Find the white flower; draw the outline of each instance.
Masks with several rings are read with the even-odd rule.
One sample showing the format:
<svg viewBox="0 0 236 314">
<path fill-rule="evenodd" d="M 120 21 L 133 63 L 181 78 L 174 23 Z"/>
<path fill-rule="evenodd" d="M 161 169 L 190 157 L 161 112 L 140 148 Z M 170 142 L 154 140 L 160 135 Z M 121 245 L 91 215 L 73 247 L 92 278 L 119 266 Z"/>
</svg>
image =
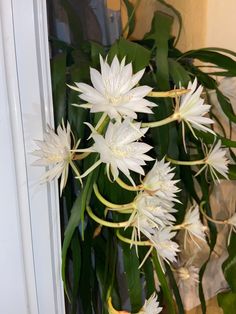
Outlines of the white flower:
<svg viewBox="0 0 236 314">
<path fill-rule="evenodd" d="M 159 229 L 164 227 L 168 225 L 172 225 L 175 220 L 174 216 L 169 213 L 172 212 L 172 208 L 162 206 L 162 203 L 157 197 L 148 195 L 142 192 L 138 194 L 133 203 L 135 211 L 129 221 L 129 225 L 132 225 L 133 229 L 132 236 L 132 240 L 141 240 L 141 233 L 147 237 L 150 241 L 156 230 L 154 229 Z"/>
<path fill-rule="evenodd" d="M 197 88 L 197 79 L 195 78 L 194 82 L 189 82 L 187 89 L 190 89 L 190 92 L 182 96 L 180 102 L 179 106 L 176 106 L 175 114 L 178 118 L 179 121 L 185 122 L 193 133 L 195 135 L 192 127 L 199 130 L 206 132 L 210 132 L 216 134 L 209 128 L 205 126 L 214 123 L 214 121 L 208 117 L 204 117 L 205 114 L 209 112 L 211 106 L 204 104 L 204 100 L 200 96 L 202 92 L 203 88 L 201 85 Z"/>
<path fill-rule="evenodd" d="M 132 123 L 127 119 L 122 122 L 118 122 L 114 123 L 110 122 L 107 129 L 104 137 L 96 132 L 94 129 L 91 135 L 95 143 L 89 150 L 100 154 L 100 160 L 92 168 L 102 162 L 106 164 L 108 177 L 111 170 L 114 180 L 118 177 L 119 171 L 123 172 L 132 183 L 134 183 L 130 175 L 130 170 L 131 170 L 144 176 L 144 171 L 142 167 L 146 164 L 145 161 L 149 161 L 153 159 L 144 153 L 148 152 L 152 147 L 145 143 L 136 142 L 147 132 L 148 128 L 141 128 L 141 123 Z M 81 177 L 87 175 L 90 170 L 88 169 Z"/>
<path fill-rule="evenodd" d="M 34 165 L 45 166 L 55 165 L 45 173 L 42 178 L 41 177 L 42 182 L 50 181 L 54 179 L 58 179 L 61 175 L 60 190 L 60 194 L 67 183 L 69 164 L 71 162 L 73 154 L 71 151 L 71 130 L 69 122 L 67 122 L 67 126 L 66 128 L 63 121 L 61 127 L 60 124 L 57 128 L 57 134 L 49 126 L 49 130 L 44 135 L 44 141 L 35 141 L 40 149 L 36 150 L 32 154 L 41 158 L 34 162 Z"/>
<path fill-rule="evenodd" d="M 175 270 L 175 272 L 177 276 L 177 283 L 180 289 L 184 288 L 182 287 L 184 286 L 188 286 L 186 287 L 191 288 L 195 286 L 199 283 L 199 268 L 198 268 L 193 265 L 186 263 L 186 265 L 180 267 Z"/>
<path fill-rule="evenodd" d="M 142 308 L 137 314 L 157 314 L 161 312 L 162 310 L 161 306 L 160 308 L 159 305 L 159 301 L 158 303 L 156 293 L 153 293 L 148 300 L 145 300 L 145 302 Z"/>
<path fill-rule="evenodd" d="M 142 220 L 146 220 L 147 224 L 153 228 L 157 228 L 158 229 L 161 227 L 172 224 L 175 220 L 175 217 L 169 213 L 169 208 L 167 207 L 162 206 L 162 204 L 157 197 L 152 197 L 154 196 L 147 195 L 144 193 L 140 193 L 136 198 L 134 204 L 136 211 L 137 227 L 139 224 L 139 219 L 142 218 Z"/>
<path fill-rule="evenodd" d="M 213 145 L 210 151 L 206 157 L 205 160 L 205 164 L 210 167 L 209 168 L 212 176 L 214 180 L 219 180 L 218 176 L 216 172 L 216 171 L 221 174 L 221 175 L 227 179 L 228 179 L 228 174 L 227 176 L 228 170 L 228 165 L 229 161 L 225 156 L 227 152 L 226 150 L 221 148 L 221 140 L 219 140 L 215 146 Z"/>
<path fill-rule="evenodd" d="M 180 180 L 173 180 L 173 178 L 175 174 L 171 171 L 175 170 L 169 166 L 170 164 L 169 162 L 165 163 L 164 158 L 160 161 L 156 161 L 153 167 L 145 177 L 143 181 L 143 186 L 146 191 L 150 194 L 166 200 L 171 201 L 179 202 L 176 198 L 176 193 L 180 191 L 178 187 L 176 187 L 176 183 Z"/>
<path fill-rule="evenodd" d="M 200 220 L 199 209 L 198 205 L 194 205 L 196 206 L 193 206 L 186 212 L 184 220 L 182 224 L 180 225 L 182 229 L 184 229 L 187 235 L 188 234 L 193 240 L 192 236 L 194 236 L 203 241 L 207 241 L 205 239 L 205 233 L 207 229 L 201 222 Z"/>
<path fill-rule="evenodd" d="M 157 251 L 157 254 L 161 257 L 166 261 L 171 263 L 176 262 L 177 251 L 178 253 L 179 251 L 179 245 L 175 242 L 171 240 L 176 234 L 176 232 L 171 232 L 171 228 L 170 227 L 166 227 L 155 232 L 155 233 L 151 238 L 151 240 L 153 244 Z"/>
<path fill-rule="evenodd" d="M 90 68 L 90 74 L 93 87 L 84 83 L 75 83 L 76 87 L 69 86 L 82 93 L 78 96 L 90 104 L 84 107 L 90 107 L 92 113 L 99 112 L 104 112 L 108 114 L 111 119 L 120 119 L 120 117 L 129 117 L 134 119 L 138 118 L 136 112 L 148 113 L 152 113 L 150 107 L 157 106 L 153 103 L 143 99 L 153 88 L 146 86 L 135 87 L 143 75 L 145 70 L 146 69 L 141 70 L 133 75 L 131 62 L 125 66 L 125 58 L 119 63 L 117 56 L 115 56 L 110 66 L 100 55 L 101 74 L 96 69 Z"/>
</svg>

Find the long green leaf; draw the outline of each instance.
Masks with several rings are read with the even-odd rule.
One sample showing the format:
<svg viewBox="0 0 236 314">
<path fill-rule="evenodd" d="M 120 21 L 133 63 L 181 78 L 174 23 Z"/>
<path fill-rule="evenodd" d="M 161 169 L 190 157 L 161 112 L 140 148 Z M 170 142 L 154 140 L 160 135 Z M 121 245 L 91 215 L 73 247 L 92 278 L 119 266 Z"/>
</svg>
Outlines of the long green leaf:
<svg viewBox="0 0 236 314">
<path fill-rule="evenodd" d="M 97 169 L 89 175 L 87 179 L 84 187 L 77 198 L 71 210 L 71 213 L 68 224 L 65 230 L 64 237 L 64 239 L 62 249 L 62 278 L 63 280 L 66 293 L 68 294 L 67 288 L 66 277 L 66 266 L 67 252 L 71 242 L 74 233 L 80 222 L 82 222 L 82 235 L 83 233 L 84 224 L 83 226 L 84 216 L 84 212 L 86 208 L 86 206 L 89 201 L 91 193 L 92 186 L 94 181 L 96 180 L 96 176 L 98 175 L 98 169 Z"/>
<path fill-rule="evenodd" d="M 122 243 L 123 258 L 125 274 L 127 279 L 128 291 L 130 298 L 131 305 L 132 309 L 132 312 L 138 312 L 142 306 L 142 288 L 140 278 L 140 270 L 138 269 L 139 265 L 139 260 L 136 254 L 134 247 L 132 248 L 128 245 L 124 243 Z"/>
<path fill-rule="evenodd" d="M 54 114 L 55 124 L 56 126 L 60 124 L 62 120 L 62 119 L 66 120 L 66 62 L 67 54 L 65 53 L 61 53 L 54 57 L 51 62 L 51 66 L 52 86 L 53 100 Z"/>
<path fill-rule="evenodd" d="M 164 0 L 157 0 L 161 3 L 168 8 L 174 13 L 177 18 L 179 23 L 179 27 L 176 39 L 175 38 L 174 46 L 176 46 L 180 38 L 182 27 L 182 17 L 179 11 L 173 6 L 168 3 Z"/>
<path fill-rule="evenodd" d="M 167 302 L 168 314 L 174 314 L 176 313 L 174 301 L 172 294 L 172 293 L 169 288 L 165 275 L 162 270 L 160 263 L 158 259 L 156 251 L 153 254 L 153 262 L 157 276 L 158 276 L 165 300 Z"/>
<path fill-rule="evenodd" d="M 149 50 L 142 46 L 136 43 L 120 38 L 111 48 L 109 52 L 109 58 L 107 58 L 111 61 L 116 54 L 122 60 L 125 56 L 126 58 L 126 62 L 132 62 L 132 67 L 133 65 L 134 72 L 136 72 L 146 67 L 149 63 L 151 53 Z"/>
</svg>

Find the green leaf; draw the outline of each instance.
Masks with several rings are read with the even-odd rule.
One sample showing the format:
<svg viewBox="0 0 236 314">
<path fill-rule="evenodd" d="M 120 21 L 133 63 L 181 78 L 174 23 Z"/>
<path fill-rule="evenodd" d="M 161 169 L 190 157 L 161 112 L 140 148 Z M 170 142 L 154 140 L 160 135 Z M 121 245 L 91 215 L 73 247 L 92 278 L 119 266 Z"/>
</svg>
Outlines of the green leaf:
<svg viewBox="0 0 236 314">
<path fill-rule="evenodd" d="M 185 314 L 185 313 L 182 301 L 177 284 L 176 283 L 173 273 L 169 265 L 169 264 L 165 263 L 167 264 L 165 264 L 168 277 L 170 281 L 171 286 L 172 286 L 175 297 L 176 302 L 178 309 L 178 314 Z"/>
<path fill-rule="evenodd" d="M 188 82 L 191 80 L 189 74 L 181 64 L 173 59 L 169 59 L 168 61 L 169 67 L 170 76 L 171 76 L 176 86 L 179 87 L 180 83 L 181 83 L 182 86 L 187 86 Z"/>
<path fill-rule="evenodd" d="M 232 73 L 232 77 L 236 75 L 236 62 L 231 58 L 227 56 L 214 51 L 209 51 L 203 49 L 199 49 L 197 50 L 192 50 L 185 53 L 181 56 L 181 59 L 186 57 L 200 60 L 204 62 L 211 63 L 216 65 L 220 68 L 225 69 Z"/>
<path fill-rule="evenodd" d="M 62 278 L 64 283 L 64 287 L 67 294 L 68 295 L 66 279 L 66 266 L 67 252 L 71 242 L 74 233 L 80 222 L 82 223 L 82 235 L 83 237 L 84 219 L 84 213 L 86 206 L 88 203 L 90 199 L 93 182 L 96 180 L 96 176 L 98 175 L 98 169 L 95 169 L 93 172 L 88 175 L 84 188 L 82 189 L 74 203 L 74 204 L 71 210 L 71 214 L 66 229 L 65 228 L 64 239 L 62 249 Z"/>
<path fill-rule="evenodd" d="M 105 55 L 105 51 L 104 47 L 99 44 L 95 42 L 91 42 L 90 45 L 91 43 L 91 54 L 92 66 L 94 67 L 98 67 L 99 63 L 100 64 L 99 60 L 99 56 L 100 54 L 103 58 Z"/>
<path fill-rule="evenodd" d="M 225 314 L 231 314 L 235 313 L 236 305 L 236 293 L 230 292 L 223 293 L 225 292 L 221 293 L 220 292 L 217 296 L 219 306 L 223 309 L 224 313 Z"/>
<path fill-rule="evenodd" d="M 125 56 L 126 58 L 126 63 L 131 62 L 133 67 L 134 72 L 136 72 L 146 67 L 149 63 L 150 58 L 151 54 L 149 50 L 138 44 L 133 42 L 131 42 L 122 38 L 120 38 L 110 49 L 108 57 L 109 61 L 113 59 L 116 54 L 121 61 Z"/>
<path fill-rule="evenodd" d="M 76 314 L 77 308 L 78 297 L 79 283 L 81 267 L 81 251 L 78 233 L 75 232 L 72 240 L 71 243 L 72 258 L 73 264 L 72 262 L 73 270 L 73 280 L 72 295 L 72 299 L 71 301 L 72 305 L 71 314 Z"/>
<path fill-rule="evenodd" d="M 182 17 L 179 11 L 173 6 L 168 3 L 164 0 L 157 0 L 168 8 L 172 10 L 173 14 L 174 13 L 178 20 L 179 24 L 179 28 L 177 36 L 174 43 L 174 46 L 176 46 L 179 40 L 181 34 L 182 26 L 183 22 L 182 24 Z"/>
<path fill-rule="evenodd" d="M 143 265 L 142 268 L 143 271 L 145 276 L 145 281 L 146 299 L 147 299 L 152 295 L 155 290 L 155 286 L 154 273 L 153 266 L 150 258 L 148 258 Z M 147 253 L 148 250 L 149 249 L 140 247 L 139 250 L 140 259 L 139 260 L 140 264 L 142 262 L 144 258 Z"/>
<path fill-rule="evenodd" d="M 65 53 L 61 53 L 54 57 L 51 62 L 51 66 L 52 86 L 53 100 L 54 114 L 55 124 L 56 126 L 60 124 L 63 118 L 66 119 L 66 62 L 67 54 Z"/>
<path fill-rule="evenodd" d="M 230 244 L 228 247 L 228 251 L 229 255 L 225 262 L 223 263 L 222 267 L 225 278 L 227 281 L 232 291 L 232 292 L 236 292 L 236 256 L 235 252 L 236 242 L 236 234 L 232 232 Z"/>
<path fill-rule="evenodd" d="M 123 258 L 125 274 L 127 279 L 128 291 L 130 298 L 131 305 L 132 309 L 132 312 L 138 312 L 142 306 L 142 288 L 140 278 L 140 270 L 138 269 L 139 265 L 139 260 L 136 254 L 134 247 L 132 248 L 128 245 L 124 243 L 122 243 Z"/>
<path fill-rule="evenodd" d="M 168 314 L 176 314 L 174 300 L 172 294 L 172 293 L 169 288 L 165 275 L 162 270 L 160 263 L 158 259 L 156 251 L 154 252 L 153 253 L 153 262 L 156 273 L 158 277 L 165 300 L 167 302 Z"/>
<path fill-rule="evenodd" d="M 161 12 L 156 12 L 153 19 L 151 32 L 147 34 L 147 38 L 154 39 L 156 48 L 156 55 L 155 59 L 156 63 L 156 83 L 159 89 L 165 91 L 170 89 L 169 80 L 168 53 L 168 42 L 170 35 L 171 28 L 173 21 L 172 17 Z M 170 130 L 174 125 L 165 125 L 157 129 L 151 131 L 155 145 L 158 147 L 159 157 L 160 159 L 167 153 L 169 146 L 171 149 L 175 149 L 176 145 L 171 147 L 169 142 L 170 136 Z M 172 110 L 172 104 L 171 100 L 167 99 L 165 100 L 161 100 L 158 102 L 159 106 L 153 110 L 154 114 L 154 118 L 157 120 L 165 118 Z"/>
<path fill-rule="evenodd" d="M 216 92 L 217 98 L 222 109 L 225 114 L 232 122 L 236 123 L 236 115 L 234 113 L 232 106 L 230 102 L 227 98 L 227 97 L 223 95 L 219 89 L 216 89 Z"/>
<path fill-rule="evenodd" d="M 232 180 L 236 180 L 236 165 L 231 165 L 227 166 L 229 167 L 229 179 Z"/>
</svg>

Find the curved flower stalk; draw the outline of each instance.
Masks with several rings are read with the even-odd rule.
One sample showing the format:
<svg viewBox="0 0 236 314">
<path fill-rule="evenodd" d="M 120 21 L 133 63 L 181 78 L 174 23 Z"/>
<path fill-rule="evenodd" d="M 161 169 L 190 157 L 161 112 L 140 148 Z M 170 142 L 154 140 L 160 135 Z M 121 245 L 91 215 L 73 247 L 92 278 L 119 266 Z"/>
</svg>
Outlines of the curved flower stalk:
<svg viewBox="0 0 236 314">
<path fill-rule="evenodd" d="M 204 104 L 204 100 L 200 97 L 203 89 L 201 85 L 197 88 L 197 81 L 196 77 L 193 82 L 193 83 L 190 81 L 187 88 L 188 93 L 184 93 L 180 98 L 180 101 L 176 96 L 176 105 L 174 113 L 170 116 L 162 120 L 154 122 L 144 123 L 141 125 L 144 127 L 157 127 L 176 121 L 181 122 L 182 124 L 183 140 L 185 149 L 186 151 L 185 138 L 185 123 L 189 127 L 193 135 L 197 138 L 193 128 L 200 130 L 204 132 L 209 132 L 215 135 L 214 131 L 207 126 L 215 122 L 209 118 L 204 116 L 209 112 L 211 106 Z"/>
<path fill-rule="evenodd" d="M 174 227 L 175 230 L 181 229 L 185 230 L 185 243 L 186 241 L 186 235 L 189 235 L 192 240 L 197 244 L 198 243 L 194 240 L 194 236 L 195 237 L 205 242 L 206 241 L 205 236 L 205 232 L 207 231 L 207 227 L 202 224 L 200 220 L 199 209 L 198 205 L 194 205 L 186 212 L 184 220 L 181 224 Z"/>
<path fill-rule="evenodd" d="M 205 202 L 202 202 L 200 205 L 200 210 L 202 214 L 203 214 L 206 219 L 216 224 L 224 225 L 228 225 L 230 228 L 228 236 L 228 240 L 227 242 L 228 246 L 230 244 L 230 240 L 231 238 L 232 232 L 236 232 L 236 213 L 233 214 L 230 218 L 223 220 L 217 220 L 210 217 L 205 213 L 203 209 L 203 204 L 204 206 Z"/>
<path fill-rule="evenodd" d="M 174 169 L 169 166 L 170 164 L 169 162 L 165 163 L 164 158 L 160 161 L 156 161 L 153 167 L 148 173 L 145 177 L 142 183 L 143 188 L 148 194 L 153 195 L 161 199 L 169 201 L 180 202 L 177 198 L 176 193 L 177 193 L 181 190 L 175 185 L 180 181 L 178 180 L 173 180 L 174 176 L 175 176 Z"/>
<path fill-rule="evenodd" d="M 205 154 L 206 155 L 204 159 L 192 161 L 180 161 L 172 159 L 173 158 L 165 157 L 172 163 L 178 165 L 184 165 L 188 166 L 199 165 L 203 165 L 203 167 L 197 172 L 196 176 L 200 174 L 204 169 L 209 169 L 211 175 L 214 182 L 217 181 L 219 182 L 219 178 L 218 173 L 222 175 L 225 179 L 228 179 L 228 167 L 229 161 L 226 156 L 227 152 L 225 149 L 221 148 L 221 140 L 219 140 L 215 145 L 213 144 L 209 152 L 206 151 Z"/>
<path fill-rule="evenodd" d="M 140 129 L 141 123 L 132 123 L 127 119 L 122 122 L 118 121 L 114 123 L 110 122 L 107 129 L 104 137 L 96 132 L 93 127 L 89 125 L 92 131 L 91 137 L 93 138 L 94 142 L 93 146 L 87 149 L 76 150 L 79 151 L 89 151 L 99 153 L 100 157 L 99 161 L 86 171 L 81 177 L 82 179 L 97 166 L 101 163 L 105 163 L 108 177 L 110 178 L 110 171 L 115 181 L 118 176 L 120 171 L 129 179 L 132 184 L 134 183 L 130 175 L 130 170 L 140 174 L 144 176 L 144 171 L 142 167 L 146 164 L 145 161 L 149 161 L 153 159 L 146 154 L 152 147 L 145 143 L 137 142 L 147 132 L 148 128 Z"/>
<path fill-rule="evenodd" d="M 57 126 L 57 135 L 52 128 L 49 127 L 47 132 L 44 135 L 44 141 L 35 141 L 39 148 L 32 153 L 34 155 L 40 157 L 40 158 L 32 164 L 42 166 L 49 166 L 53 165 L 53 167 L 44 173 L 41 179 L 41 183 L 45 182 L 50 181 L 57 179 L 61 176 L 60 189 L 60 194 L 62 194 L 62 191 L 66 184 L 68 176 L 69 165 L 71 165 L 78 176 L 79 173 L 76 167 L 73 163 L 73 157 L 74 153 L 71 152 L 71 135 L 73 136 L 69 122 L 67 122 L 67 126 L 66 128 L 62 120 L 62 125 Z M 78 141 L 73 148 L 75 150 L 78 146 L 80 141 Z"/>
<path fill-rule="evenodd" d="M 125 57 L 120 64 L 116 55 L 109 66 L 107 59 L 104 60 L 100 55 L 101 74 L 96 69 L 90 68 L 90 75 L 93 86 L 83 83 L 75 83 L 76 87 L 70 86 L 73 89 L 81 93 L 79 97 L 89 103 L 83 106 L 90 108 L 90 113 L 101 112 L 106 113 L 112 119 L 120 120 L 123 117 L 129 117 L 134 119 L 138 118 L 136 112 L 148 113 L 152 113 L 151 107 L 153 107 L 157 105 L 143 98 L 153 89 L 148 86 L 142 86 L 134 87 L 137 85 L 144 73 L 145 69 L 141 70 L 133 75 L 132 70 L 132 63 L 125 65 Z"/>
</svg>

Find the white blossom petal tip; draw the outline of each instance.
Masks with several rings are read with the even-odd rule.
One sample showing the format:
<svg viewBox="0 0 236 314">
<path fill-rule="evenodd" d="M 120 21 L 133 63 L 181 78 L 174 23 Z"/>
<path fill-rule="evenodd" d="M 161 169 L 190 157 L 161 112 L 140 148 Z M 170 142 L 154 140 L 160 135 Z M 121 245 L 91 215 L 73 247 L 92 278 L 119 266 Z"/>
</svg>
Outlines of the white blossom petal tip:
<svg viewBox="0 0 236 314">
<path fill-rule="evenodd" d="M 228 165 L 229 161 L 226 157 L 227 151 L 226 149 L 221 148 L 221 140 L 219 140 L 216 144 L 215 146 L 214 143 L 211 149 L 207 155 L 205 161 L 206 164 L 209 168 L 211 174 L 214 181 L 217 180 L 219 181 L 219 178 L 217 172 L 223 176 L 224 178 L 228 179 L 228 175 L 227 174 L 229 170 L 228 169 Z"/>
<path fill-rule="evenodd" d="M 200 219 L 199 208 L 199 207 L 200 206 L 197 205 L 193 206 L 186 212 L 184 220 L 182 224 L 181 225 L 182 229 L 184 229 L 187 235 L 188 233 L 190 237 L 194 242 L 194 237 L 195 237 L 205 242 L 206 241 L 205 236 L 205 232 L 207 231 L 207 227 L 203 225 Z"/>
<path fill-rule="evenodd" d="M 173 232 L 171 227 L 167 227 L 154 232 L 156 233 L 152 236 L 151 241 L 156 249 L 157 251 L 158 256 L 162 258 L 167 262 L 172 262 L 170 263 L 176 262 L 177 253 L 181 250 L 179 250 L 179 245 L 171 239 L 176 235 L 176 232 Z"/>
<path fill-rule="evenodd" d="M 44 135 L 44 141 L 35 141 L 39 149 L 34 151 L 32 154 L 40 158 L 34 162 L 34 165 L 45 166 L 53 166 L 41 177 L 41 182 L 52 181 L 54 179 L 58 179 L 61 175 L 60 194 L 65 186 L 67 181 L 69 164 L 72 160 L 73 152 L 71 152 L 71 130 L 69 122 L 67 122 L 67 126 L 66 128 L 63 121 L 62 124 L 57 127 L 57 133 L 49 127 L 47 132 Z"/>
<path fill-rule="evenodd" d="M 197 80 L 195 77 L 193 83 L 190 81 L 187 88 L 190 92 L 180 97 L 180 105 L 176 107 L 175 113 L 179 121 L 185 122 L 193 133 L 195 135 L 194 131 L 193 131 L 192 127 L 198 130 L 205 132 L 209 132 L 215 134 L 213 130 L 207 127 L 215 122 L 213 120 L 204 116 L 209 112 L 211 105 L 204 104 L 204 100 L 200 97 L 203 89 L 201 85 L 197 87 Z"/>
<path fill-rule="evenodd" d="M 152 147 L 146 143 L 138 142 L 143 135 L 147 132 L 147 129 L 141 128 L 141 123 L 131 123 L 129 119 L 126 119 L 122 122 L 117 121 L 116 123 L 110 122 L 107 129 L 104 137 L 97 133 L 92 133 L 91 136 L 94 141 L 92 148 L 93 152 L 96 152 L 100 154 L 100 162 L 107 164 L 107 173 L 110 178 L 110 171 L 112 175 L 114 180 L 118 177 L 120 170 L 133 184 L 133 181 L 130 175 L 130 171 L 133 171 L 142 175 L 144 175 L 144 171 L 142 167 L 147 163 L 145 162 L 153 159 L 146 154 Z"/>
<path fill-rule="evenodd" d="M 178 182 L 178 180 L 173 180 L 175 173 L 173 172 L 175 168 L 171 168 L 169 162 L 165 163 L 164 158 L 160 161 L 156 161 L 153 167 L 148 173 L 145 177 L 143 181 L 143 186 L 146 191 L 151 195 L 154 195 L 164 200 L 167 200 L 177 202 L 181 202 L 177 199 L 176 192 L 177 194 L 180 190 L 176 185 Z"/>
<path fill-rule="evenodd" d="M 159 307 L 159 302 L 157 301 L 157 297 L 156 293 L 153 293 L 148 300 L 146 299 L 144 304 L 142 308 L 137 314 L 158 314 L 162 311 L 162 307 Z"/>
<path fill-rule="evenodd" d="M 125 57 L 120 63 L 116 55 L 112 60 L 111 65 L 108 64 L 107 59 L 104 60 L 100 55 L 100 60 L 101 72 L 97 71 L 96 69 L 90 68 L 90 73 L 91 81 L 93 86 L 83 83 L 75 83 L 76 86 L 68 86 L 71 88 L 81 93 L 78 97 L 88 102 L 91 112 L 104 112 L 108 114 L 110 118 L 118 120 L 122 117 L 129 117 L 133 119 L 137 118 L 137 112 L 144 113 L 152 113 L 151 107 L 153 107 L 157 105 L 143 98 L 153 89 L 148 86 L 141 86 L 135 87 L 138 83 L 144 73 L 145 69 L 141 70 L 135 74 L 133 74 L 131 62 L 125 66 Z"/>
</svg>

